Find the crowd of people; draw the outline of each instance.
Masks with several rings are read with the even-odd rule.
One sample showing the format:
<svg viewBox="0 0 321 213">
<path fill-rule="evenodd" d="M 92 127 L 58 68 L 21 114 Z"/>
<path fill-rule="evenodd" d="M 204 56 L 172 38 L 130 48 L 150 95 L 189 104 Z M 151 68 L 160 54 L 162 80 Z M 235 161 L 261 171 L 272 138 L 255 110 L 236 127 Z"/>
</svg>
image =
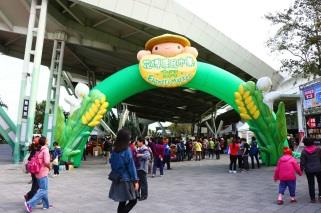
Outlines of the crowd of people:
<svg viewBox="0 0 321 213">
<path fill-rule="evenodd" d="M 148 199 L 148 173 L 152 178 L 156 176 L 158 170 L 161 178 L 164 174 L 164 169 L 171 170 L 171 161 L 192 161 L 190 160 L 200 161 L 206 159 L 215 159 L 219 160 L 222 153 L 228 154 L 230 158 L 229 173 L 237 173 L 237 165 L 240 172 L 246 171 L 250 170 L 249 157 L 251 158 L 251 168 L 254 169 L 256 160 L 257 168 L 260 168 L 259 155 L 259 148 L 255 137 L 253 137 L 249 145 L 246 139 L 235 136 L 226 140 L 222 138 L 195 138 L 184 141 L 180 138 L 171 139 L 166 137 L 150 138 L 139 138 L 136 140 L 132 140 L 130 131 L 126 129 L 121 129 L 118 133 L 115 141 L 108 139 L 104 141 L 103 148 L 103 153 L 111 167 L 109 178 L 112 182 L 109 193 L 109 197 L 113 200 L 119 202 L 117 212 L 129 212 L 136 204 L 138 200 L 142 201 Z M 297 202 L 295 197 L 296 183 L 296 174 L 301 175 L 305 172 L 307 179 L 310 198 L 312 203 L 316 202 L 315 193 L 315 176 L 317 180 L 319 192 L 317 198 L 321 203 L 321 149 L 314 145 L 314 139 L 305 138 L 303 140 L 305 147 L 301 154 L 300 164 L 298 164 L 296 159 L 292 157 L 292 147 L 284 147 L 284 154 L 279 160 L 275 169 L 274 176 L 274 181 L 280 181 L 277 202 L 280 206 L 284 203 L 283 198 L 285 190 L 288 188 L 290 193 L 290 202 L 293 203 Z M 48 193 L 48 176 L 52 167 L 54 171 L 52 177 L 59 176 L 59 170 L 60 158 L 62 155 L 62 151 L 57 142 L 53 142 L 53 149 L 49 151 L 47 139 L 43 136 L 39 137 L 35 137 L 29 148 L 30 153 L 27 160 L 26 167 L 27 171 L 31 174 L 32 184 L 30 191 L 24 195 L 25 199 L 25 207 L 28 212 L 32 212 L 32 208 L 39 204 L 43 205 L 43 209 L 47 209 L 53 206 L 49 204 Z"/>
<path fill-rule="evenodd" d="M 224 142 L 217 139 L 209 138 L 192 139 L 184 141 L 180 138 L 171 139 L 166 137 L 150 138 L 139 138 L 136 140 L 131 140 L 130 132 L 124 128 L 118 132 L 109 161 L 111 165 L 111 171 L 109 175 L 109 178 L 112 182 L 109 193 L 109 197 L 113 200 L 119 202 L 117 212 L 129 212 L 136 204 L 138 199 L 139 201 L 146 200 L 148 196 L 148 188 L 147 175 L 150 173 L 152 178 L 156 177 L 158 169 L 161 178 L 164 174 L 164 169 L 171 170 L 171 161 L 182 161 L 195 159 L 196 162 L 206 158 L 213 159 L 215 153 L 215 159 L 219 160 L 221 152 L 224 150 Z M 111 143 L 107 139 L 105 143 Z"/>
<path fill-rule="evenodd" d="M 236 168 L 238 162 L 238 168 L 240 172 L 245 171 L 249 171 L 249 164 L 248 159 L 250 155 L 251 161 L 251 168 L 253 169 L 255 168 L 255 164 L 254 160 L 256 160 L 257 166 L 257 168 L 260 168 L 259 155 L 259 150 L 257 142 L 255 137 L 252 137 L 251 144 L 251 145 L 248 144 L 246 138 L 234 137 L 231 142 L 228 146 L 228 153 L 230 157 L 229 173 L 237 173 Z"/>
</svg>

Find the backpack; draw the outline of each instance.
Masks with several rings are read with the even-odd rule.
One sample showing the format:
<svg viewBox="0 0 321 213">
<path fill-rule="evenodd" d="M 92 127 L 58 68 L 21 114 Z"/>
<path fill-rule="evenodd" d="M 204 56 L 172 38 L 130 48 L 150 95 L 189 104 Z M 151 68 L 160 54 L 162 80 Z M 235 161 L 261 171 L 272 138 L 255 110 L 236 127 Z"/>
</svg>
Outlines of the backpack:
<svg viewBox="0 0 321 213">
<path fill-rule="evenodd" d="M 258 150 L 259 152 L 257 145 L 257 143 L 256 142 L 252 142 L 249 153 L 251 154 L 249 155 L 254 155 L 258 154 Z"/>
<path fill-rule="evenodd" d="M 164 148 L 164 155 L 166 156 L 170 156 L 170 149 L 168 145 L 167 144 Z"/>
<path fill-rule="evenodd" d="M 57 157 L 58 159 L 59 161 L 62 155 L 62 152 L 60 148 L 55 148 L 53 152 L 53 159 L 54 161 Z"/>
<path fill-rule="evenodd" d="M 40 164 L 38 156 L 39 156 L 40 152 L 38 152 L 40 151 L 36 152 L 29 162 L 27 164 L 27 171 L 31 173 L 31 174 L 35 174 L 39 173 L 41 168 L 41 164 Z"/>
</svg>

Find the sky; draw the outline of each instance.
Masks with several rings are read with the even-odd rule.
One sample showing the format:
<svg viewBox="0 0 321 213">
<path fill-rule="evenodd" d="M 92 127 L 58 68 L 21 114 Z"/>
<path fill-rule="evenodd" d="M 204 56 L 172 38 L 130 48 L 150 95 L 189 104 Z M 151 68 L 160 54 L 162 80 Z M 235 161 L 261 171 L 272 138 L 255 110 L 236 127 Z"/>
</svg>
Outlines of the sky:
<svg viewBox="0 0 321 213">
<path fill-rule="evenodd" d="M 197 15 L 249 51 L 272 67 L 277 70 L 280 66 L 280 55 L 275 53 L 271 55 L 270 51 L 265 44 L 268 39 L 273 36 L 277 29 L 276 27 L 271 25 L 264 17 L 264 15 L 270 12 L 282 11 L 292 5 L 295 0 L 214 0 L 175 0 L 180 4 Z"/>
<path fill-rule="evenodd" d="M 273 35 L 276 30 L 268 21 L 264 19 L 264 14 L 271 12 L 275 12 L 289 7 L 294 0 L 223 0 L 175 0 L 191 11 L 232 39 L 274 68 L 278 69 L 280 65 L 280 57 L 275 54 L 271 54 L 265 44 L 269 37 Z M 8 104 L 8 113 L 14 122 L 16 122 L 17 116 L 17 108 L 19 99 L 21 74 L 23 61 L 19 59 L 15 59 L 4 55 L 0 55 L 0 97 L 4 103 Z M 48 68 L 42 66 L 40 74 L 39 88 L 37 98 L 38 101 L 45 100 L 49 74 Z M 62 104 L 64 109 L 68 111 L 68 106 L 62 101 L 67 92 L 62 89 L 60 104 Z"/>
</svg>

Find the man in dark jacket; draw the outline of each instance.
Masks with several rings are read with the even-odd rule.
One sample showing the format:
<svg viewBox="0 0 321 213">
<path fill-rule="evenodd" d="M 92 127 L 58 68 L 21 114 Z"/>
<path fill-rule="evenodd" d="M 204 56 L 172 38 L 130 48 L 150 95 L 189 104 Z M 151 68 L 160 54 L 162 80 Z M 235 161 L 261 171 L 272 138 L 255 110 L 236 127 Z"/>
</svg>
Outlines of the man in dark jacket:
<svg viewBox="0 0 321 213">
<path fill-rule="evenodd" d="M 252 169 L 256 168 L 254 166 L 254 158 L 255 158 L 257 163 L 257 167 L 260 168 L 260 164 L 258 154 L 259 154 L 259 150 L 257 144 L 256 138 L 254 137 L 252 137 L 252 141 L 251 143 L 250 150 L 249 155 L 250 153 L 251 161 Z"/>
<path fill-rule="evenodd" d="M 104 156 L 106 157 L 106 161 L 107 163 L 109 162 L 110 152 L 111 154 L 113 144 L 110 138 L 105 138 L 104 141 L 103 149 L 104 151 Z"/>
<path fill-rule="evenodd" d="M 145 141 L 143 138 L 139 138 L 137 142 L 138 147 L 136 156 L 139 162 L 136 166 L 137 173 L 139 180 L 139 188 L 138 192 L 139 196 L 139 200 L 143 200 L 147 199 L 148 195 L 148 185 L 147 181 L 148 165 L 148 161 L 150 158 L 150 154 L 149 149 L 144 145 Z"/>
<path fill-rule="evenodd" d="M 305 171 L 307 177 L 311 202 L 314 203 L 316 202 L 315 195 L 315 176 L 317 179 L 319 192 L 318 196 L 319 196 L 318 200 L 321 202 L 321 149 L 315 146 L 314 143 L 314 139 L 310 138 L 304 138 L 303 142 L 305 146 L 304 150 L 302 151 L 300 161 L 300 166 L 302 171 Z"/>
</svg>

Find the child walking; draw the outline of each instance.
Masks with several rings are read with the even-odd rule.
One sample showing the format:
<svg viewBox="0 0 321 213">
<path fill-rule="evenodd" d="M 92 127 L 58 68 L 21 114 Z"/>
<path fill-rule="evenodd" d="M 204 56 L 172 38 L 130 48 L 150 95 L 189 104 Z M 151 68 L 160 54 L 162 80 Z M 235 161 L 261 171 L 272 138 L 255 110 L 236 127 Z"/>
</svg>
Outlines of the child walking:
<svg viewBox="0 0 321 213">
<path fill-rule="evenodd" d="M 302 172 L 297 162 L 292 156 L 292 150 L 287 147 L 285 147 L 283 151 L 284 155 L 279 159 L 274 175 L 274 181 L 280 180 L 279 187 L 279 193 L 277 201 L 278 206 L 283 204 L 283 200 L 282 196 L 283 196 L 286 189 L 288 186 L 289 190 L 291 199 L 291 203 L 293 203 L 297 202 L 295 198 L 296 182 L 296 173 L 301 176 Z"/>
</svg>

